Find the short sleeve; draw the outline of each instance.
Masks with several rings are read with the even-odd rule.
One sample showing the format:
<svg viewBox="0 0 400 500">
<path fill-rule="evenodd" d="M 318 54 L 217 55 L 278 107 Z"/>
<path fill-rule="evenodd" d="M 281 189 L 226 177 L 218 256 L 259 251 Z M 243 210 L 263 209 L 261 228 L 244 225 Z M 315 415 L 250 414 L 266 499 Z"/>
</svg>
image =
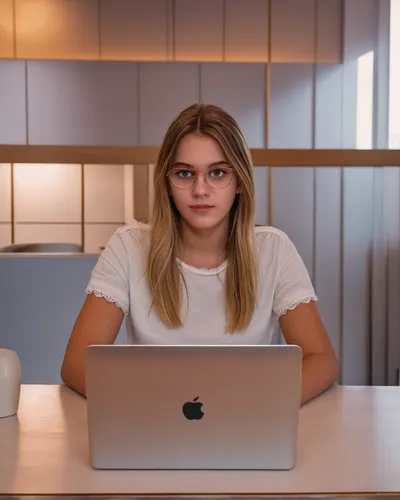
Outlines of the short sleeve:
<svg viewBox="0 0 400 500">
<path fill-rule="evenodd" d="M 124 314 L 128 314 L 129 308 L 129 290 L 128 267 L 128 257 L 126 248 L 120 234 L 117 230 L 111 237 L 102 253 L 100 255 L 97 263 L 92 271 L 90 280 L 86 288 L 86 294 L 94 293 L 98 297 L 103 297 L 108 301 L 114 303 L 123 310 Z"/>
<path fill-rule="evenodd" d="M 300 304 L 318 300 L 308 272 L 302 259 L 293 243 L 289 238 L 285 238 L 281 247 L 279 258 L 280 267 L 278 273 L 273 305 L 273 312 L 279 317 L 283 315 L 289 310 L 293 310 Z"/>
</svg>

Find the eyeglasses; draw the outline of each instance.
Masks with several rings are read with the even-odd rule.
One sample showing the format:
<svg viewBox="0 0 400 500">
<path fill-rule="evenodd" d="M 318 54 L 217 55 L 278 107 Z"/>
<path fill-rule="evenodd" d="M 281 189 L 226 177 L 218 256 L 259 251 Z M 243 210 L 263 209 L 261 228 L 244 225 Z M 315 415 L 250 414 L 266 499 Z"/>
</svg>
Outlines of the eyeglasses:
<svg viewBox="0 0 400 500">
<path fill-rule="evenodd" d="M 227 187 L 233 179 L 233 169 L 228 166 L 221 166 L 202 171 L 198 171 L 177 167 L 172 168 L 167 174 L 171 182 L 175 187 L 183 189 L 191 187 L 197 179 L 200 174 L 204 175 L 206 181 L 209 186 L 214 189 L 222 189 Z"/>
</svg>

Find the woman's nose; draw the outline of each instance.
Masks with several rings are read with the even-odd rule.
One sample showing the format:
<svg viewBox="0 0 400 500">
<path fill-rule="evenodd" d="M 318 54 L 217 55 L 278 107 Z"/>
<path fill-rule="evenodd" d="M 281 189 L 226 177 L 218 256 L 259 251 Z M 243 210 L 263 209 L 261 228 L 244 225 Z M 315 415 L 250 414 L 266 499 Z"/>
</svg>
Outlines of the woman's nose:
<svg viewBox="0 0 400 500">
<path fill-rule="evenodd" d="M 206 179 L 206 173 L 201 172 L 196 175 L 196 178 L 193 185 L 193 192 L 196 193 L 201 193 L 206 192 L 209 188 L 209 186 Z"/>
</svg>

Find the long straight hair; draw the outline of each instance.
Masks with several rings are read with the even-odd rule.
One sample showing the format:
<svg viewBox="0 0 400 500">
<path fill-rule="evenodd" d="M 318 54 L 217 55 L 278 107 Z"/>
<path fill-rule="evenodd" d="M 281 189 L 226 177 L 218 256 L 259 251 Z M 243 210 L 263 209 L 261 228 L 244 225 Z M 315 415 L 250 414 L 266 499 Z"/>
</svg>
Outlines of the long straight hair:
<svg viewBox="0 0 400 500">
<path fill-rule="evenodd" d="M 245 138 L 236 121 L 225 111 L 214 105 L 194 104 L 181 112 L 168 128 L 160 148 L 154 172 L 154 199 L 151 238 L 146 274 L 152 300 L 151 304 L 161 321 L 169 328 L 180 328 L 183 324 L 180 314 L 182 301 L 182 283 L 187 291 L 183 275 L 177 262 L 179 237 L 179 222 L 180 216 L 169 193 L 167 174 L 173 163 L 179 143 L 186 134 L 195 133 L 210 137 L 217 141 L 227 161 L 233 168 L 238 180 L 240 191 L 236 196 L 229 215 L 229 231 L 226 244 L 227 266 L 225 286 L 226 332 L 244 331 L 250 323 L 257 302 L 258 270 L 254 244 L 254 179 L 252 159 Z"/>
</svg>

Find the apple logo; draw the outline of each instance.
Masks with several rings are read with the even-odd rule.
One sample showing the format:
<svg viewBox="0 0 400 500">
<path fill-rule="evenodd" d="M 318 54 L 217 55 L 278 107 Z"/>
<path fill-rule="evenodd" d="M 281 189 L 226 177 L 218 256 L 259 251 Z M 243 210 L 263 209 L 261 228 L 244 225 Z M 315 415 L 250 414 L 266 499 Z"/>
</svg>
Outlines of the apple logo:
<svg viewBox="0 0 400 500">
<path fill-rule="evenodd" d="M 204 404 L 198 401 L 199 397 L 195 397 L 192 402 L 187 402 L 183 405 L 182 410 L 185 417 L 189 420 L 201 420 L 204 414 L 201 408 Z"/>
</svg>

